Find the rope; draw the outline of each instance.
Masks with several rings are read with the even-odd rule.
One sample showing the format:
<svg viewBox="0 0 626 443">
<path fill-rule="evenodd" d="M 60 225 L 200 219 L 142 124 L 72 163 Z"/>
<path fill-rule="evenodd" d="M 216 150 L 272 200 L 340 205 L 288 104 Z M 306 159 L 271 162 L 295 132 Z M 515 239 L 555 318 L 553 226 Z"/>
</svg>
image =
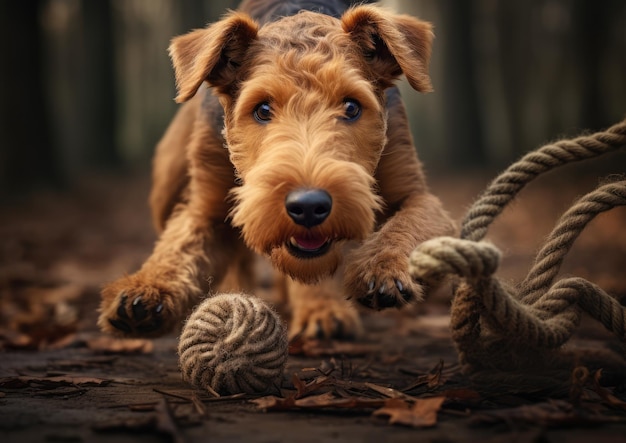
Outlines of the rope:
<svg viewBox="0 0 626 443">
<path fill-rule="evenodd" d="M 521 285 L 520 297 L 527 303 L 532 304 L 540 297 L 543 290 L 551 285 L 567 253 L 575 240 L 588 223 L 598 214 L 618 206 L 626 204 L 626 181 L 621 181 L 604 185 L 582 198 L 563 215 L 557 226 L 550 235 L 545 244 L 538 254 L 534 265 Z"/>
<path fill-rule="evenodd" d="M 196 387 L 221 394 L 252 393 L 264 391 L 281 380 L 287 357 L 287 344 L 286 331 L 278 315 L 266 304 L 258 298 L 235 293 L 233 294 L 220 294 L 205 300 L 195 309 L 184 325 L 178 345 L 179 361 L 183 379 Z"/>
<path fill-rule="evenodd" d="M 512 165 L 492 182 L 467 213 L 461 227 L 461 238 L 476 241 L 483 240 L 489 226 L 494 220 L 523 187 L 539 175 L 555 168 L 573 162 L 592 158 L 622 148 L 626 142 L 626 119 L 603 132 L 599 132 L 589 136 L 583 136 L 570 140 L 564 140 L 551 144 L 546 145 L 535 151 L 529 153 L 520 160 Z"/>
<path fill-rule="evenodd" d="M 417 247 L 410 256 L 409 271 L 414 279 L 433 286 L 449 275 L 462 278 L 455 290 L 451 310 L 451 331 L 463 368 L 477 379 L 489 380 L 496 371 L 513 371 L 522 367 L 535 369 L 552 364 L 558 366 L 564 364 L 563 354 L 554 352 L 567 342 L 579 324 L 582 311 L 586 312 L 626 342 L 626 310 L 613 298 L 596 285 L 581 278 L 563 279 L 553 284 L 564 258 L 583 229 L 597 214 L 626 204 L 626 180 L 606 184 L 581 198 L 564 214 L 538 254 L 528 275 L 518 288 L 510 287 L 494 277 L 501 255 L 497 248 L 483 240 L 490 225 L 525 185 L 542 173 L 571 162 L 591 158 L 626 146 L 626 119 L 603 132 L 550 144 L 526 155 L 495 179 L 469 210 L 462 224 L 461 238 L 441 237 L 429 240 Z M 510 373 L 504 376 L 511 383 Z"/>
</svg>

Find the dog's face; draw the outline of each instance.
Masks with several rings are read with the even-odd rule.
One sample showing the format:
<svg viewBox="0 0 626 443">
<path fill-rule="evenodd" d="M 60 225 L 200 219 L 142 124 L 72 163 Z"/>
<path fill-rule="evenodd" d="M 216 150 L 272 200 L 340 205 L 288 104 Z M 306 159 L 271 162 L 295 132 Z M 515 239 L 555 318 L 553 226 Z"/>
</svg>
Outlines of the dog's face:
<svg viewBox="0 0 626 443">
<path fill-rule="evenodd" d="M 341 244 L 347 240 L 363 240 L 373 231 L 376 214 L 382 203 L 376 193 L 374 173 L 386 141 L 386 115 L 383 90 L 404 72 L 412 86 L 421 91 L 429 90 L 430 83 L 426 72 L 432 36 L 430 25 L 406 16 L 395 16 L 373 6 L 361 6 L 348 11 L 340 20 L 313 12 L 303 12 L 260 27 L 247 16 L 235 13 L 207 28 L 175 39 L 171 48 L 180 92 L 179 102 L 190 98 L 204 80 L 215 89 L 225 112 L 224 137 L 241 185 L 232 190 L 235 203 L 231 216 L 233 224 L 241 228 L 244 240 L 251 248 L 270 257 L 276 267 L 295 278 L 309 283 L 335 271 L 341 259 Z"/>
</svg>

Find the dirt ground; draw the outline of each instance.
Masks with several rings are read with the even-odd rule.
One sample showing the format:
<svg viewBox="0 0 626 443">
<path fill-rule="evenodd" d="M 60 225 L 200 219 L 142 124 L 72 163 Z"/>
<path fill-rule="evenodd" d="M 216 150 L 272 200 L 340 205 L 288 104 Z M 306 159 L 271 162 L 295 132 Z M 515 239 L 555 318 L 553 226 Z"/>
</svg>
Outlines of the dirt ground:
<svg viewBox="0 0 626 443">
<path fill-rule="evenodd" d="M 136 340 L 120 341 L 101 335 L 95 326 L 100 284 L 137 269 L 149 253 L 154 238 L 146 202 L 149 184 L 146 178 L 102 177 L 89 179 L 67 192 L 41 192 L 0 209 L 0 442 L 119 442 L 134 441 L 307 442 L 331 441 L 354 442 L 408 441 L 457 442 L 626 442 L 626 372 L 590 373 L 585 382 L 575 375 L 563 395 L 541 391 L 519 393 L 511 385 L 488 390 L 475 386 L 460 370 L 448 327 L 448 292 L 438 293 L 419 306 L 402 311 L 364 312 L 367 336 L 357 343 L 303 343 L 293 345 L 282 384 L 259 396 L 230 396 L 217 398 L 205 392 L 196 391 L 181 380 L 176 357 L 176 334 L 152 341 Z M 598 173 L 575 167 L 566 175 L 551 175 L 529 186 L 495 224 L 488 237 L 503 251 L 505 257 L 498 275 L 515 282 L 525 275 L 533 256 L 559 215 L 579 196 L 591 190 L 598 180 Z M 626 208 L 618 208 L 596 218 L 579 239 L 564 264 L 563 275 L 577 275 L 593 281 L 623 302 L 626 298 Z M 491 176 L 484 174 L 432 175 L 432 187 L 458 220 Z M 623 345 L 592 320 L 584 320 L 572 347 L 614 350 L 617 359 L 625 357 Z M 272 291 L 265 278 L 259 291 Z"/>
</svg>

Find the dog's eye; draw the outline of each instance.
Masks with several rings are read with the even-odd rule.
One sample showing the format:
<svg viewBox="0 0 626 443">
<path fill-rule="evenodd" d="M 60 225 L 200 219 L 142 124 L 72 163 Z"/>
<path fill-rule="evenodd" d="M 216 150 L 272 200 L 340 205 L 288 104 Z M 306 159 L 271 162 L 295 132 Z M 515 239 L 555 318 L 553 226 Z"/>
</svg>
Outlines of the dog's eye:
<svg viewBox="0 0 626 443">
<path fill-rule="evenodd" d="M 255 107 L 253 114 L 255 119 L 260 123 L 268 123 L 272 118 L 272 112 L 270 104 L 267 102 L 262 102 Z"/>
<path fill-rule="evenodd" d="M 361 114 L 361 106 L 356 100 L 350 99 L 346 99 L 343 103 L 343 108 L 344 114 L 343 119 L 350 122 L 357 120 Z"/>
</svg>

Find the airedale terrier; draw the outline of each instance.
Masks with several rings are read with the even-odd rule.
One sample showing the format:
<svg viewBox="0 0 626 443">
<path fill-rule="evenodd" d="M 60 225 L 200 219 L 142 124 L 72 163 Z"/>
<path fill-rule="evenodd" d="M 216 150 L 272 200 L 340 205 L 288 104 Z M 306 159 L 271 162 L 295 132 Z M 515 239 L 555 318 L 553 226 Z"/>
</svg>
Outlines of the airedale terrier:
<svg viewBox="0 0 626 443">
<path fill-rule="evenodd" d="M 431 91 L 428 69 L 433 34 L 429 23 L 373 5 L 351 6 L 349 0 L 244 0 L 239 9 L 207 27 L 173 39 L 170 49 L 178 87 L 177 102 L 184 103 L 158 145 L 153 165 L 153 186 L 150 197 L 153 219 L 160 236 L 152 254 L 138 271 L 104 287 L 98 323 L 102 330 L 120 336 L 157 336 L 171 330 L 232 271 L 237 277 L 239 290 L 253 291 L 252 266 L 255 251 L 268 257 L 275 268 L 287 276 L 286 288 L 292 313 L 290 335 L 302 334 L 306 337 L 355 337 L 363 329 L 353 299 L 376 309 L 402 305 L 422 297 L 424 289 L 408 275 L 408 255 L 423 240 L 453 232 L 453 225 L 438 199 L 430 193 L 412 141 L 404 107 L 394 83 L 402 74 L 417 92 Z"/>
</svg>

